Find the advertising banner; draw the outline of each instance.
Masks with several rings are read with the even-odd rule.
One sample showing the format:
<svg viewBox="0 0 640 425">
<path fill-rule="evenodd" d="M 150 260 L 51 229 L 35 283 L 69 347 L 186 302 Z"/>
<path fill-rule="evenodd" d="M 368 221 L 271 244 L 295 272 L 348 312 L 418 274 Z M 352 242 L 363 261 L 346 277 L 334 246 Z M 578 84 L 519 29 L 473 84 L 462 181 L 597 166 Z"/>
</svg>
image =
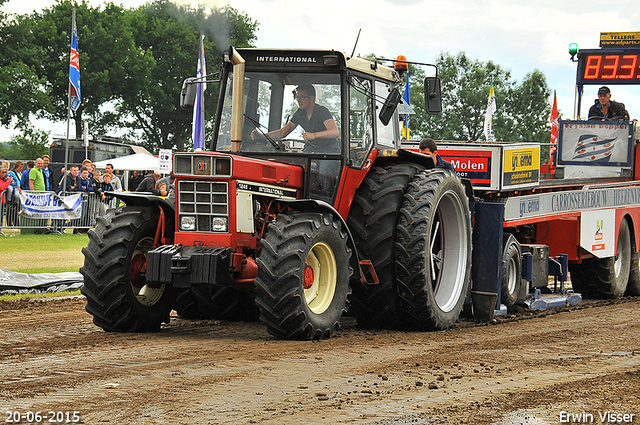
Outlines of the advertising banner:
<svg viewBox="0 0 640 425">
<path fill-rule="evenodd" d="M 632 126 L 625 122 L 565 121 L 561 121 L 560 130 L 560 145 L 559 164 L 582 165 L 596 164 L 600 166 L 631 166 L 631 144 Z"/>
<path fill-rule="evenodd" d="M 22 208 L 19 215 L 31 218 L 38 219 L 75 219 L 81 217 L 81 202 L 82 200 L 81 193 L 67 196 L 60 196 L 52 192 L 41 192 L 23 191 L 20 194 Z"/>
</svg>

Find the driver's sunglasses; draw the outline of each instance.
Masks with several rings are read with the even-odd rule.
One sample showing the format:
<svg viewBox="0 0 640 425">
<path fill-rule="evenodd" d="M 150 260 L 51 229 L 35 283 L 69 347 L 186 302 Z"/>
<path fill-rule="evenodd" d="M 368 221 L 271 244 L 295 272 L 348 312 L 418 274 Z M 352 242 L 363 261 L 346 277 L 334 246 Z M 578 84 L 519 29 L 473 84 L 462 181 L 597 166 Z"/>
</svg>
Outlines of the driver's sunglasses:
<svg viewBox="0 0 640 425">
<path fill-rule="evenodd" d="M 294 90 L 294 98 L 297 100 L 305 100 L 310 98 L 312 96 L 305 95 L 307 96 L 302 95 L 298 95 Z"/>
</svg>

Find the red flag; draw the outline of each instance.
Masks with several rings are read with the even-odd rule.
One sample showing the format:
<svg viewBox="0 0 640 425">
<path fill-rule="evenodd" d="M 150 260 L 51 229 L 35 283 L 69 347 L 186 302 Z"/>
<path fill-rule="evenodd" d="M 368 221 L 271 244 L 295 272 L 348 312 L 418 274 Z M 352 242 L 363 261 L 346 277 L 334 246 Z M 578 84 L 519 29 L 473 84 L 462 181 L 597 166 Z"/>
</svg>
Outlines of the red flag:
<svg viewBox="0 0 640 425">
<path fill-rule="evenodd" d="M 557 151 L 558 133 L 559 128 L 558 117 L 557 100 L 556 93 L 554 90 L 554 98 L 552 110 L 550 118 L 550 121 L 552 125 L 551 137 L 550 144 L 550 149 L 549 151 L 552 167 L 555 163 L 554 159 L 554 155 Z"/>
</svg>

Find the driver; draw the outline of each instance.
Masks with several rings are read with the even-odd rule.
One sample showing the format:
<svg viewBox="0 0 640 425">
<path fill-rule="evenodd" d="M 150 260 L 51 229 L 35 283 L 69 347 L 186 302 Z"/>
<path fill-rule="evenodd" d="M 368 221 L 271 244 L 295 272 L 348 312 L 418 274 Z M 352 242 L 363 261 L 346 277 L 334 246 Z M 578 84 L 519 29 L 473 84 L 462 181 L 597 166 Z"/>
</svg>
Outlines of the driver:
<svg viewBox="0 0 640 425">
<path fill-rule="evenodd" d="M 329 110 L 325 107 L 315 103 L 316 94 L 315 89 L 312 84 L 305 84 L 297 87 L 294 91 L 294 96 L 298 103 L 299 109 L 295 112 L 290 121 L 285 124 L 283 128 L 266 133 L 267 136 L 279 140 L 285 137 L 299 125 L 304 129 L 302 136 L 305 142 L 304 152 L 336 153 L 340 153 L 339 132 L 337 126 Z M 266 137 L 255 128 L 251 134 L 252 140 Z"/>
</svg>

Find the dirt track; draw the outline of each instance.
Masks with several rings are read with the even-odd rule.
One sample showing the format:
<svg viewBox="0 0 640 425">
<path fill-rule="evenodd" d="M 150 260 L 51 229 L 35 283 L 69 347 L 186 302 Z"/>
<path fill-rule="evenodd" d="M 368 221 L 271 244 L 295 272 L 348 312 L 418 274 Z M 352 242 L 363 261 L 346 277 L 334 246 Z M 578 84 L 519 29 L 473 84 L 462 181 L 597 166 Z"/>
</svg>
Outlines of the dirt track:
<svg viewBox="0 0 640 425">
<path fill-rule="evenodd" d="M 172 316 L 172 322 L 156 334 L 109 334 L 94 326 L 84 308 L 84 298 L 41 302 L 0 302 L 1 355 L 0 370 L 0 407 L 6 424 L 9 412 L 44 412 L 42 423 L 48 423 L 50 412 L 78 412 L 84 424 L 345 424 L 555 424 L 568 417 L 562 414 L 592 414 L 594 423 L 604 423 L 598 415 L 610 412 L 633 415 L 631 423 L 640 424 L 640 298 L 540 314 L 525 313 L 500 319 L 487 327 L 465 322 L 450 331 L 423 333 L 360 330 L 353 319 L 347 316 L 337 338 L 318 342 L 296 342 L 271 339 L 261 323 L 235 323 L 211 321 L 187 321 Z"/>
</svg>

